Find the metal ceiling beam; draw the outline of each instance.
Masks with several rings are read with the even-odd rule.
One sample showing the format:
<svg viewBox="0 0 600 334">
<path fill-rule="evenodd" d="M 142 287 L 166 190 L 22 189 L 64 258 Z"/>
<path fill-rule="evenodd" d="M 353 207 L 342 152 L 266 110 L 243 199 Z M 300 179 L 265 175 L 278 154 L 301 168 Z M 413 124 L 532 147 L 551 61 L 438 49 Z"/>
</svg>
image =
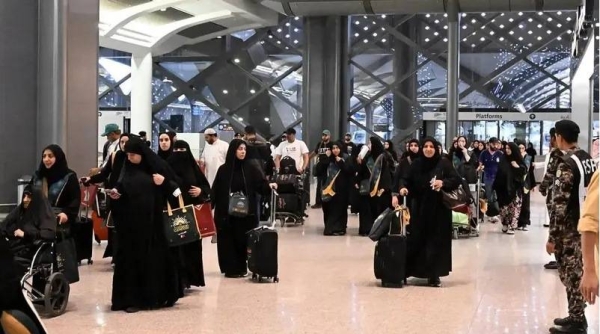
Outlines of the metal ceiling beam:
<svg viewBox="0 0 600 334">
<path fill-rule="evenodd" d="M 447 13 L 449 9 L 448 0 L 404 0 L 400 1 L 384 0 L 365 0 L 361 1 L 351 0 L 328 0 L 326 5 L 322 0 L 260 0 L 262 5 L 289 16 L 313 16 L 346 15 L 393 14 L 443 13 Z M 475 0 L 456 0 L 461 12 L 510 12 L 521 11 L 525 12 L 542 11 L 575 10 L 582 4 L 581 0 L 495 0 L 491 1 Z"/>
</svg>

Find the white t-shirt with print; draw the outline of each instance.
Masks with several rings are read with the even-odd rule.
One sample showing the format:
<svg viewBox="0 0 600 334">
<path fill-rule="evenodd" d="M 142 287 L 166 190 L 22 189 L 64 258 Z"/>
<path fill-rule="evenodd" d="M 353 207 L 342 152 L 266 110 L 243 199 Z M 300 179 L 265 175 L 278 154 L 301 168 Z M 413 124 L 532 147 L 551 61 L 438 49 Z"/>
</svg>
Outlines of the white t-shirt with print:
<svg viewBox="0 0 600 334">
<path fill-rule="evenodd" d="M 303 155 L 309 153 L 309 150 L 307 146 L 303 141 L 297 139 L 291 143 L 287 141 L 283 141 L 277 148 L 275 154 L 280 156 L 283 158 L 288 156 L 295 160 L 297 170 L 301 170 L 304 164 Z"/>
</svg>

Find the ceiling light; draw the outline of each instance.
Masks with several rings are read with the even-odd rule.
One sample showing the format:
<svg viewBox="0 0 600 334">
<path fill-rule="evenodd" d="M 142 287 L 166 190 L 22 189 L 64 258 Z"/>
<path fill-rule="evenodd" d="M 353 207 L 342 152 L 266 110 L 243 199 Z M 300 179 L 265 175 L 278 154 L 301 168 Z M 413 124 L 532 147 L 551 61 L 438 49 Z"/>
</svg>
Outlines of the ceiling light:
<svg viewBox="0 0 600 334">
<path fill-rule="evenodd" d="M 528 32 L 528 34 L 532 35 L 530 34 L 534 33 L 530 30 Z"/>
<path fill-rule="evenodd" d="M 261 41 L 260 44 L 265 44 L 265 41 Z"/>
<path fill-rule="evenodd" d="M 531 43 L 529 43 L 528 46 L 531 47 L 534 45 Z"/>
<path fill-rule="evenodd" d="M 553 20 L 552 17 L 548 17 L 547 20 L 549 22 L 551 22 Z"/>
<path fill-rule="evenodd" d="M 377 37 L 378 35 L 376 32 L 372 34 L 374 37 Z"/>
<path fill-rule="evenodd" d="M 444 29 L 447 30 L 448 28 L 447 24 L 446 26 L 445 24 Z"/>
<path fill-rule="evenodd" d="M 481 16 L 484 17 L 486 16 L 486 13 L 481 13 Z"/>
<path fill-rule="evenodd" d="M 471 47 L 474 48 L 475 46 L 475 44 L 471 44 Z"/>
<path fill-rule="evenodd" d="M 384 31 L 387 29 L 384 27 L 382 27 L 381 30 Z"/>
<path fill-rule="evenodd" d="M 244 120 L 241 116 L 240 118 L 239 116 L 238 121 L 242 122 Z"/>
<path fill-rule="evenodd" d="M 269 122 L 271 120 L 267 117 L 265 117 L 264 120 L 265 122 Z"/>
<path fill-rule="evenodd" d="M 533 22 L 533 19 L 531 18 L 528 19 L 529 22 Z"/>
<path fill-rule="evenodd" d="M 547 30 L 547 34 L 552 34 L 552 31 L 551 30 Z"/>
<path fill-rule="evenodd" d="M 287 46 L 284 48 L 287 50 L 289 50 L 289 47 Z"/>
<path fill-rule="evenodd" d="M 257 92 L 253 89 L 251 89 L 250 92 L 251 94 L 255 94 Z"/>
<path fill-rule="evenodd" d="M 435 33 L 434 31 L 434 35 L 437 36 L 440 34 L 436 31 Z"/>
<path fill-rule="evenodd" d="M 521 16 L 523 15 L 523 12 L 519 12 L 518 15 Z"/>
<path fill-rule="evenodd" d="M 377 24 L 376 21 L 372 21 L 372 24 L 375 25 Z"/>
<path fill-rule="evenodd" d="M 291 25 L 288 21 L 285 25 L 288 27 Z"/>
<path fill-rule="evenodd" d="M 429 30 L 430 28 L 431 27 L 427 26 L 426 25 L 425 30 Z"/>
<path fill-rule="evenodd" d="M 490 31 L 490 33 L 489 34 L 493 36 L 495 33 L 494 31 Z"/>
<path fill-rule="evenodd" d="M 525 28 L 524 27 L 521 23 L 518 27 L 521 29 Z"/>
<path fill-rule="evenodd" d="M 361 35 L 359 33 L 355 33 L 354 35 L 355 37 L 359 37 Z"/>
<path fill-rule="evenodd" d="M 562 38 L 560 35 L 558 38 L 557 36 L 557 40 L 560 40 L 558 41 L 562 40 Z"/>
<path fill-rule="evenodd" d="M 472 34 L 473 36 L 477 35 L 477 33 L 475 30 Z"/>
<path fill-rule="evenodd" d="M 368 19 L 367 18 L 366 14 L 364 17 L 363 15 L 364 19 Z"/>
<path fill-rule="evenodd" d="M 463 16 L 461 17 L 465 17 L 468 15 L 465 13 L 460 14 Z"/>
<path fill-rule="evenodd" d="M 381 15 L 381 18 L 385 19 L 387 17 L 384 13 L 384 15 Z"/>
<path fill-rule="evenodd" d="M 294 19 L 297 21 L 298 19 L 299 21 L 299 17 L 297 15 Z"/>
<path fill-rule="evenodd" d="M 569 29 L 567 32 L 569 34 L 573 33 L 571 32 L 573 31 Z"/>
<path fill-rule="evenodd" d="M 504 41 L 504 37 L 500 37 L 499 39 L 500 41 Z"/>
<path fill-rule="evenodd" d="M 562 25 L 563 24 L 559 23 L 557 25 L 558 28 L 562 27 Z"/>
<path fill-rule="evenodd" d="M 523 37 L 519 37 L 519 41 L 523 41 Z"/>
<path fill-rule="evenodd" d="M 538 12 L 538 15 L 543 15 L 543 12 Z"/>
<path fill-rule="evenodd" d="M 468 29 L 467 28 L 467 25 L 463 25 L 462 28 L 464 30 Z"/>
<path fill-rule="evenodd" d="M 567 17 L 567 21 L 571 21 L 572 20 L 571 17 Z"/>
<path fill-rule="evenodd" d="M 272 39 L 273 37 L 273 35 L 269 35 L 268 37 Z"/>
<path fill-rule="evenodd" d="M 509 22 L 513 22 L 515 20 L 513 18 L 509 18 Z"/>
<path fill-rule="evenodd" d="M 463 42 L 466 42 L 467 40 L 467 38 L 463 38 Z"/>
<path fill-rule="evenodd" d="M 368 39 L 364 39 L 363 41 L 364 43 L 368 43 Z"/>
<path fill-rule="evenodd" d="M 425 38 L 425 42 L 429 42 L 431 40 L 429 38 Z"/>
<path fill-rule="evenodd" d="M 228 91 L 226 90 L 221 91 L 224 93 L 222 94 L 228 94 Z"/>
<path fill-rule="evenodd" d="M 294 32 L 298 32 L 300 30 L 298 28 L 294 28 Z"/>
<path fill-rule="evenodd" d="M 430 14 L 426 14 L 426 16 L 428 19 L 431 15 Z"/>
<path fill-rule="evenodd" d="M 355 25 L 360 25 L 360 21 L 355 21 Z"/>
<path fill-rule="evenodd" d="M 234 60 L 235 63 L 240 63 L 240 59 L 237 58 L 235 59 Z"/>
<path fill-rule="evenodd" d="M 541 35 L 540 37 L 539 35 L 537 38 L 538 41 L 541 41 L 542 39 Z"/>
<path fill-rule="evenodd" d="M 542 24 L 538 24 L 537 26 L 538 28 L 542 28 L 543 27 Z"/>
<path fill-rule="evenodd" d="M 276 32 L 282 32 L 282 29 L 280 28 L 276 30 L 278 31 Z"/>
<path fill-rule="evenodd" d="M 285 38 L 290 38 L 290 36 L 291 35 L 287 34 L 286 33 Z"/>
<path fill-rule="evenodd" d="M 557 15 L 562 15 L 562 13 L 563 12 L 559 11 L 558 10 Z"/>
<path fill-rule="evenodd" d="M 436 19 L 434 22 L 437 24 L 439 24 L 440 21 Z"/>
<path fill-rule="evenodd" d="M 298 40 L 293 40 L 295 41 L 292 43 L 297 44 L 300 42 Z"/>
<path fill-rule="evenodd" d="M 444 17 L 447 17 L 448 16 L 447 13 L 444 13 Z"/>
<path fill-rule="evenodd" d="M 514 31 L 510 31 L 509 33 L 510 35 L 514 35 Z"/>
<path fill-rule="evenodd" d="M 481 37 L 480 39 L 481 41 L 485 41 L 485 37 Z"/>
<path fill-rule="evenodd" d="M 163 8 L 159 11 L 165 12 L 167 9 L 168 8 Z"/>
<path fill-rule="evenodd" d="M 281 44 L 281 41 L 277 41 L 277 44 Z"/>
<path fill-rule="evenodd" d="M 448 39 L 446 38 L 444 38 L 444 42 L 448 42 Z"/>
<path fill-rule="evenodd" d="M 474 18 L 473 20 L 472 18 L 471 23 L 475 24 L 477 22 Z"/>
<path fill-rule="evenodd" d="M 366 25 L 363 29 L 366 31 L 369 29 Z"/>
<path fill-rule="evenodd" d="M 223 37 L 221 36 L 216 37 L 219 39 L 220 39 Z M 271 37 L 272 39 L 272 36 Z"/>
<path fill-rule="evenodd" d="M 387 42 L 387 38 L 386 40 L 385 38 L 381 40 L 382 43 L 386 43 Z"/>
<path fill-rule="evenodd" d="M 502 23 L 499 27 L 502 29 L 506 28 L 505 27 Z"/>
</svg>

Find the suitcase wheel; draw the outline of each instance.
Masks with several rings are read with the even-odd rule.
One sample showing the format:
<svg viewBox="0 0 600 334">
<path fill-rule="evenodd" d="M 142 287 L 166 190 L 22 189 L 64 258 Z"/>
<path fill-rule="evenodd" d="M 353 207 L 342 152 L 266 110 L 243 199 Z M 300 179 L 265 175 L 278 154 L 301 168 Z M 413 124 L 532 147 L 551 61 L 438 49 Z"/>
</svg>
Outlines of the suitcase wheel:
<svg viewBox="0 0 600 334">
<path fill-rule="evenodd" d="M 258 276 L 258 275 L 253 273 L 252 276 L 252 280 L 257 280 Z"/>
<path fill-rule="evenodd" d="M 274 277 L 273 282 L 275 283 L 279 283 L 279 278 L 278 277 Z"/>
<path fill-rule="evenodd" d="M 93 264 L 93 260 L 92 259 L 88 259 L 87 262 L 88 265 L 92 265 Z"/>
</svg>

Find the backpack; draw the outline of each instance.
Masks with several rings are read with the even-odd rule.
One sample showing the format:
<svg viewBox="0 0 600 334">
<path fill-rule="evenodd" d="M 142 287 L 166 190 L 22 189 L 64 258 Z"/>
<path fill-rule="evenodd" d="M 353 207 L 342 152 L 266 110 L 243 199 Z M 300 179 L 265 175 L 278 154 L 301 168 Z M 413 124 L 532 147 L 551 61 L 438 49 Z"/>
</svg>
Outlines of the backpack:
<svg viewBox="0 0 600 334">
<path fill-rule="evenodd" d="M 279 173 L 282 174 L 291 174 L 298 175 L 300 174 L 297 169 L 296 167 L 296 163 L 294 159 L 288 156 L 286 156 L 281 159 L 280 164 L 280 169 Z"/>
</svg>

